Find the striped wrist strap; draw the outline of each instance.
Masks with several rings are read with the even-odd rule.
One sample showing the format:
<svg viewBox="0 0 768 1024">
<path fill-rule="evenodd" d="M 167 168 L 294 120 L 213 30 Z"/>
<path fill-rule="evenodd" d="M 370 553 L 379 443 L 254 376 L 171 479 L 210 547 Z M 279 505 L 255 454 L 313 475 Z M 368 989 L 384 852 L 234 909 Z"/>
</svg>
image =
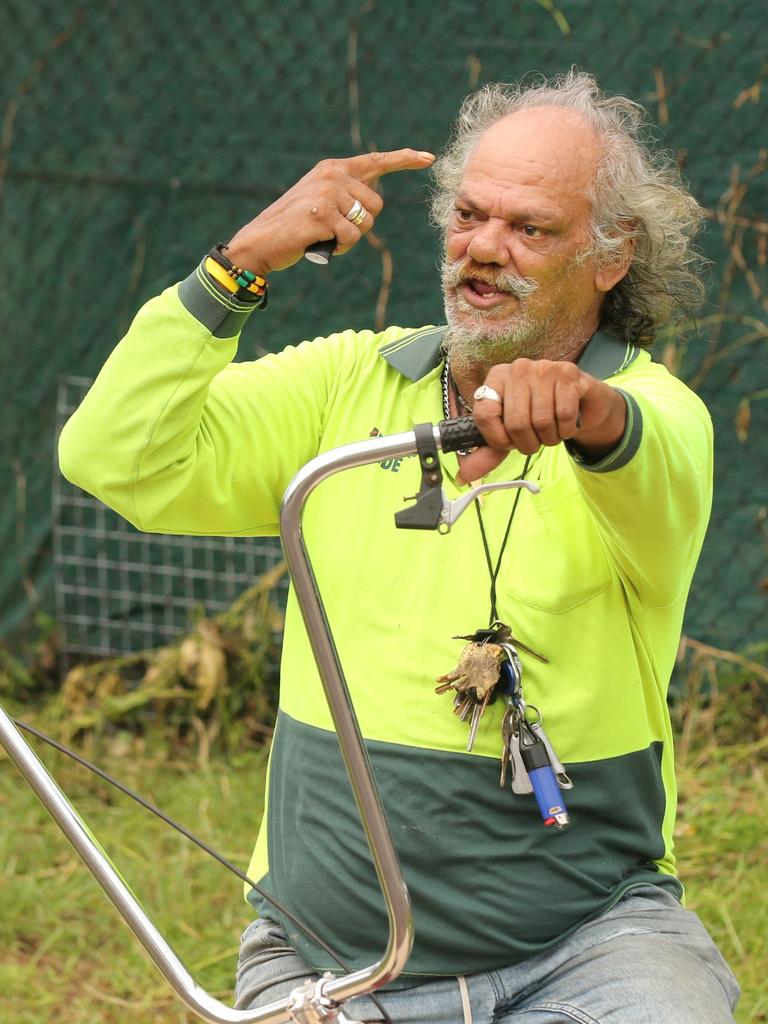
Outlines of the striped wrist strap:
<svg viewBox="0 0 768 1024">
<path fill-rule="evenodd" d="M 265 305 L 268 285 L 266 279 L 249 270 L 236 266 L 225 256 L 222 250 L 226 247 L 226 243 L 220 243 L 212 248 L 205 261 L 205 268 L 211 276 L 231 292 L 241 298 L 251 299 L 256 298 L 262 298 Z"/>
</svg>

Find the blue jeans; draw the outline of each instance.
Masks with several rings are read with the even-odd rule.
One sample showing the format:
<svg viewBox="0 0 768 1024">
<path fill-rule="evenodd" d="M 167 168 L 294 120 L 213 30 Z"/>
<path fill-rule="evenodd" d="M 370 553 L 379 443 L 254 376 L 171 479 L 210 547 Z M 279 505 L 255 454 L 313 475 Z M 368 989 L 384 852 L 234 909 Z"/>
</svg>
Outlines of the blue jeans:
<svg viewBox="0 0 768 1024">
<path fill-rule="evenodd" d="M 425 983 L 412 988 L 376 993 L 394 1024 L 647 1024 L 733 1024 L 732 1012 L 740 991 L 734 976 L 696 915 L 684 909 L 674 897 L 654 885 L 631 889 L 610 911 L 584 925 L 555 947 L 514 966 Z M 316 976 L 287 944 L 280 927 L 267 920 L 257 920 L 242 936 L 236 991 L 238 1008 L 254 1008 L 282 997 L 307 978 Z M 364 1021 L 382 1020 L 380 1012 L 367 997 L 350 1000 L 343 1008 L 349 1017 Z"/>
</svg>

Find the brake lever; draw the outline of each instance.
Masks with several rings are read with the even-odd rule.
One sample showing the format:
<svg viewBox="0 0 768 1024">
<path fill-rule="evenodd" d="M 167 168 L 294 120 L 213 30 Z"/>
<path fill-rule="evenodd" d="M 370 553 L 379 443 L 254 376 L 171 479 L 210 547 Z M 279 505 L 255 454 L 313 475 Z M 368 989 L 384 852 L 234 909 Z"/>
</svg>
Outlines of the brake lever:
<svg viewBox="0 0 768 1024">
<path fill-rule="evenodd" d="M 442 507 L 437 528 L 440 533 L 445 534 L 449 532 L 452 526 L 475 499 L 482 494 L 493 491 L 514 488 L 526 488 L 533 494 L 540 494 L 540 487 L 532 482 L 521 479 L 511 480 L 477 485 L 458 498 L 453 500 L 448 499 L 442 490 Z"/>
</svg>

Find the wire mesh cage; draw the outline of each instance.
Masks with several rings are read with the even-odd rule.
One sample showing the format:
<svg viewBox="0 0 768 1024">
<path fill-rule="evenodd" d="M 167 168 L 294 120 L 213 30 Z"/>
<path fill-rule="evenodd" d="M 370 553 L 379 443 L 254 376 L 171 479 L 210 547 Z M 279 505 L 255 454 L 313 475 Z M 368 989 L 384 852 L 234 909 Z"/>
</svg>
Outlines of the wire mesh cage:
<svg viewBox="0 0 768 1024">
<path fill-rule="evenodd" d="M 67 482 L 59 473 L 54 473 L 53 506 L 53 536 L 56 619 L 61 629 L 63 653 L 105 657 L 135 652 L 171 643 L 198 618 L 225 610 L 260 575 L 277 564 L 283 556 L 277 538 L 187 537 L 143 533 L 93 497 Z M 56 417 L 60 428 L 82 399 L 92 380 L 65 376 L 60 380 Z M 285 582 L 275 597 L 285 599 Z"/>
</svg>

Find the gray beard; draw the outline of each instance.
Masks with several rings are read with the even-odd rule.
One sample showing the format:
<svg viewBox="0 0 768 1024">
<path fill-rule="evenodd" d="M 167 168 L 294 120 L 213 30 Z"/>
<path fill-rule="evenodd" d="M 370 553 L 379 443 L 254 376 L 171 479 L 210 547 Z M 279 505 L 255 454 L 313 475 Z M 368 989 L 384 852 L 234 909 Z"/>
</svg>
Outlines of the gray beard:
<svg viewBox="0 0 768 1024">
<path fill-rule="evenodd" d="M 496 282 L 517 297 L 520 304 L 518 311 L 511 316 L 498 321 L 491 312 L 476 309 L 463 302 L 454 287 L 462 277 L 465 261 L 451 263 L 445 260 L 442 269 L 442 279 L 445 302 L 445 312 L 448 325 L 442 344 L 454 372 L 463 375 L 484 377 L 493 365 L 509 363 L 519 358 L 560 360 L 572 358 L 574 353 L 574 340 L 570 330 L 557 323 L 558 316 L 555 310 L 543 315 L 534 315 L 525 301 L 538 290 L 537 282 L 525 278 L 517 278 L 499 273 L 492 275 Z"/>
<path fill-rule="evenodd" d="M 442 344 L 454 373 L 473 376 L 480 372 L 484 377 L 493 365 L 512 362 L 518 358 L 561 360 L 572 357 L 574 349 L 573 336 L 555 325 L 553 315 L 535 321 L 523 307 L 514 317 L 496 325 L 481 316 L 475 324 L 457 323 L 453 310 L 446 301 L 446 316 L 448 324 Z"/>
</svg>

